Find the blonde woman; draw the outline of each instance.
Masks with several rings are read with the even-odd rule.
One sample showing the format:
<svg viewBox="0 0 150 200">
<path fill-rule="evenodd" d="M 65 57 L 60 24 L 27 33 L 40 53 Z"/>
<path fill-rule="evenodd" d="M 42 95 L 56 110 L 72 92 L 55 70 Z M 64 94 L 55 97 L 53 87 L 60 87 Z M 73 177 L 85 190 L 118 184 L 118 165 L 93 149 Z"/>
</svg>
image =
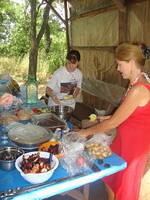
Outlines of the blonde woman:
<svg viewBox="0 0 150 200">
<path fill-rule="evenodd" d="M 92 135 L 109 131 L 110 129 L 117 128 L 117 136 L 113 142 L 111 147 L 113 152 L 117 153 L 117 154 L 127 161 L 127 168 L 113 175 L 109 176 L 104 180 L 110 187 L 113 191 L 117 200 L 138 200 L 140 185 L 141 177 L 142 177 L 146 161 L 146 156 L 150 148 L 150 80 L 147 74 L 143 72 L 143 68 L 145 64 L 145 59 L 150 57 L 150 50 L 145 47 L 145 46 L 127 43 L 125 43 L 120 45 L 116 48 L 115 55 L 118 67 L 117 68 L 123 78 L 123 79 L 127 79 L 130 81 L 129 86 L 123 99 L 121 104 L 112 116 L 102 117 L 98 117 L 104 121 L 93 127 L 80 131 L 80 136 L 85 137 Z"/>
</svg>

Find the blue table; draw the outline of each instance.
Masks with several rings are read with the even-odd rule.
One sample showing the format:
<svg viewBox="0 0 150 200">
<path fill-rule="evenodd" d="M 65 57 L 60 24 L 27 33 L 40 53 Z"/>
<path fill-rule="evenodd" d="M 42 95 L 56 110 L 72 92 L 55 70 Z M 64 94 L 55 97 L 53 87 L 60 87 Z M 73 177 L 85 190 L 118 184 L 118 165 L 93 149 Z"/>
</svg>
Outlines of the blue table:
<svg viewBox="0 0 150 200">
<path fill-rule="evenodd" d="M 42 199 L 66 192 L 84 185 L 95 181 L 106 176 L 108 176 L 126 168 L 126 162 L 121 158 L 117 155 L 113 153 L 112 155 L 104 159 L 104 162 L 110 164 L 110 168 L 105 168 L 101 163 L 100 165 L 96 159 L 94 163 L 98 168 L 100 170 L 96 172 L 91 169 L 86 172 L 85 173 L 75 177 L 70 177 L 66 170 L 59 164 L 59 166 L 56 170 L 51 178 L 46 182 L 42 184 L 42 188 L 38 189 L 33 189 L 33 191 L 27 192 L 13 197 L 8 199 L 23 200 L 38 200 Z M 10 190 L 15 189 L 19 187 L 20 188 L 31 186 L 32 185 L 25 180 L 23 178 L 20 174 L 15 168 L 14 170 L 10 171 L 8 171 L 0 170 L 0 199 L 4 199 L 6 198 L 1 198 L 1 195 L 5 192 L 9 193 Z M 24 103 L 21 107 L 37 108 L 45 107 L 46 106 L 42 101 L 41 103 L 40 101 L 35 104 L 28 104 Z M 22 86 L 21 97 L 24 101 L 25 98 L 25 87 L 23 87 Z M 14 145 L 12 144 L 9 142 L 10 145 Z M 1 140 L 0 142 L 0 147 L 1 145 Z M 58 182 L 53 182 L 56 181 Z"/>
<path fill-rule="evenodd" d="M 88 171 L 84 174 L 76 177 L 70 178 L 66 170 L 61 167 L 61 165 L 58 167 L 52 177 L 46 183 L 50 182 L 53 184 L 45 186 L 39 189 L 36 189 L 33 191 L 18 195 L 10 199 L 27 200 L 37 200 L 53 196 L 76 188 L 86 184 L 90 183 L 106 176 L 108 176 L 126 168 L 126 162 L 121 158 L 117 155 L 113 153 L 112 155 L 104 159 L 104 163 L 105 162 L 111 165 L 110 166 L 109 168 L 105 168 L 102 164 L 98 164 L 98 160 L 95 160 L 95 164 L 100 170 L 101 171 L 94 172 L 92 169 Z M 24 180 L 16 169 L 9 171 L 0 170 L 0 195 L 5 191 L 6 191 L 20 187 L 24 187 L 32 185 L 25 180 Z M 57 183 L 53 183 L 54 179 L 55 180 L 59 181 Z M 62 178 L 68 178 L 63 180 Z"/>
</svg>

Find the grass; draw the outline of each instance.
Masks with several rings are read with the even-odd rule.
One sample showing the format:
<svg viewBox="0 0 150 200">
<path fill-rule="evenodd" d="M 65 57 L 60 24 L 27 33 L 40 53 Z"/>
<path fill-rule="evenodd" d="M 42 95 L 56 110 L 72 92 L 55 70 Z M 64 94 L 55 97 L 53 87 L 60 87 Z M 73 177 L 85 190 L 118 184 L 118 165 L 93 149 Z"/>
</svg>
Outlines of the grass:
<svg viewBox="0 0 150 200">
<path fill-rule="evenodd" d="M 28 67 L 29 65 L 28 60 L 28 56 L 26 56 L 20 61 L 16 59 L 18 58 L 12 58 L 0 57 L 0 74 L 6 73 L 10 73 L 9 74 L 12 78 L 18 82 L 23 82 L 25 83 L 27 79 L 28 73 Z M 46 64 L 47 63 L 41 60 L 38 60 L 37 77 L 38 83 L 41 84 L 45 84 L 49 79 L 52 73 L 48 72 L 48 68 Z"/>
<path fill-rule="evenodd" d="M 29 67 L 28 54 L 27 56 L 22 59 L 23 60 L 19 60 L 16 58 L 0 57 L 0 74 L 7 73 L 21 86 L 22 85 L 24 85 L 27 79 L 28 73 L 28 65 Z M 37 75 L 38 87 L 38 94 L 39 98 L 45 94 L 46 85 L 50 78 L 52 73 L 51 72 L 54 71 L 56 69 L 56 65 L 50 64 L 48 60 L 46 60 L 38 59 Z"/>
</svg>

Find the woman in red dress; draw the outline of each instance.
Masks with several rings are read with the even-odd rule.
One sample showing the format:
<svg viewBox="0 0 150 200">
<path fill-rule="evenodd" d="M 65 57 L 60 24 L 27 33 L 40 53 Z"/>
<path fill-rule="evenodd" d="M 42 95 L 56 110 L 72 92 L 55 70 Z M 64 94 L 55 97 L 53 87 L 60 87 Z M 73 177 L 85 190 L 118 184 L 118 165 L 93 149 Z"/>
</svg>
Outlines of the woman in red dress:
<svg viewBox="0 0 150 200">
<path fill-rule="evenodd" d="M 118 65 L 117 69 L 121 74 L 124 79 L 129 79 L 130 83 L 127 91 L 125 95 L 122 100 L 121 104 L 112 116 L 98 117 L 103 121 L 95 126 L 84 130 L 80 130 L 80 135 L 83 137 L 109 131 L 110 129 L 117 128 L 117 135 L 111 146 L 113 152 L 119 155 L 126 160 L 127 164 L 127 168 L 117 173 L 107 177 L 104 180 L 111 188 L 113 191 L 117 200 L 138 200 L 141 178 L 143 174 L 146 161 L 146 156 L 150 149 L 150 80 L 146 73 L 142 73 L 142 68 L 145 64 L 145 58 L 150 55 L 150 51 L 142 46 L 133 44 L 125 43 L 118 46 L 115 52 L 116 60 Z"/>
</svg>

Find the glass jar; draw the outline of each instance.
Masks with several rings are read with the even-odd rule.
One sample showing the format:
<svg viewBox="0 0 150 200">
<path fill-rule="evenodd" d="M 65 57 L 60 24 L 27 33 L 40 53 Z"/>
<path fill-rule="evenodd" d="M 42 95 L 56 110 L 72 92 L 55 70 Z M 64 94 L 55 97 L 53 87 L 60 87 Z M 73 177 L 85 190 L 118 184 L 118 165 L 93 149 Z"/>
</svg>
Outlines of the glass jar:
<svg viewBox="0 0 150 200">
<path fill-rule="evenodd" d="M 10 91 L 8 87 L 9 80 L 0 80 L 0 96 L 1 96 L 6 93 L 10 93 Z"/>
<path fill-rule="evenodd" d="M 35 75 L 30 75 L 28 78 L 28 80 L 26 84 L 26 102 L 30 104 L 32 104 L 37 103 L 38 99 L 38 84 L 35 78 Z"/>
</svg>

